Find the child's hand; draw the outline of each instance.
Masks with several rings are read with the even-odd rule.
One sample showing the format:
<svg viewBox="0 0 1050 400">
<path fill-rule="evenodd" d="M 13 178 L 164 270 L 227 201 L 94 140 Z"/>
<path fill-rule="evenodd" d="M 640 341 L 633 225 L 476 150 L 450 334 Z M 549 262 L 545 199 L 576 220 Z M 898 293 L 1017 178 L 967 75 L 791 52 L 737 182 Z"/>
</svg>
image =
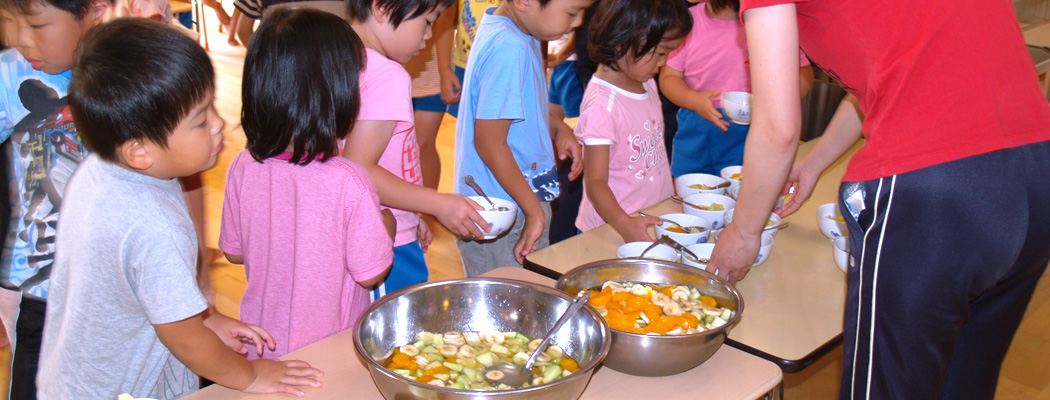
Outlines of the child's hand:
<svg viewBox="0 0 1050 400">
<path fill-rule="evenodd" d="M 450 71 L 442 71 L 440 74 L 441 98 L 447 104 L 455 103 L 459 101 L 461 93 L 461 82 L 454 72 Z"/>
<path fill-rule="evenodd" d="M 427 251 L 428 247 L 432 242 L 433 238 L 432 232 L 427 222 L 423 218 L 419 218 L 419 223 L 417 227 L 417 239 L 424 253 Z"/>
<path fill-rule="evenodd" d="M 213 309 L 209 309 L 206 317 L 203 321 L 204 325 L 215 333 L 226 346 L 242 355 L 246 355 L 250 347 L 254 345 L 257 355 L 261 357 L 264 350 L 263 345 L 273 351 L 276 345 L 275 341 L 268 331 L 259 326 L 244 323 L 221 314 Z"/>
<path fill-rule="evenodd" d="M 645 217 L 639 216 L 628 217 L 627 223 L 621 227 L 618 231 L 625 242 L 645 241 L 651 243 L 654 239 L 649 233 L 647 228 L 651 225 L 658 225 L 663 222 L 658 218 L 649 216 Z"/>
<path fill-rule="evenodd" d="M 323 371 L 311 367 L 307 362 L 295 360 L 289 361 L 259 359 L 251 362 L 254 378 L 251 384 L 241 392 L 262 394 L 283 392 L 303 397 L 304 393 L 294 386 L 302 386 L 321 387 L 321 382 L 317 378 L 323 375 Z"/>
<path fill-rule="evenodd" d="M 721 113 L 715 107 L 713 102 L 714 98 L 720 95 L 721 91 L 719 90 L 711 90 L 707 91 L 697 92 L 699 106 L 698 109 L 692 110 L 706 120 L 707 120 L 723 131 L 728 131 L 729 122 L 725 121 Z"/>
<path fill-rule="evenodd" d="M 564 122 L 558 121 L 551 128 L 556 129 L 555 138 L 555 144 L 559 160 L 564 160 L 570 157 L 573 161 L 570 168 L 569 179 L 574 180 L 582 174 L 583 170 L 583 149 L 573 132 Z"/>
<path fill-rule="evenodd" d="M 520 264 L 523 264 L 524 258 L 531 252 L 539 249 L 534 245 L 543 235 L 545 224 L 545 215 L 525 215 L 526 220 L 520 237 L 513 249 L 516 261 Z"/>
<path fill-rule="evenodd" d="M 483 231 L 488 232 L 490 228 L 488 222 L 475 210 L 484 210 L 484 208 L 466 197 L 454 194 L 440 194 L 438 200 L 442 203 L 438 209 L 444 211 L 434 215 L 442 225 L 447 228 L 454 234 L 461 237 L 472 237 L 476 239 L 481 239 L 484 235 Z M 479 226 L 484 228 L 479 230 Z"/>
</svg>

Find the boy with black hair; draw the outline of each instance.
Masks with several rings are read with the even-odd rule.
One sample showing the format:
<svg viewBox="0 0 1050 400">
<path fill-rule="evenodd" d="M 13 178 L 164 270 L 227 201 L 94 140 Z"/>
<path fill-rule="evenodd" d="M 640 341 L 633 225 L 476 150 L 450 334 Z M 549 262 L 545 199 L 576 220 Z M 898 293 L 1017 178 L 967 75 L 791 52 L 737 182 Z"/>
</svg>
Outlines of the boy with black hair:
<svg viewBox="0 0 1050 400">
<path fill-rule="evenodd" d="M 462 183 L 465 176 L 472 176 L 490 196 L 514 201 L 521 212 L 509 233 L 492 241 L 460 240 L 456 242 L 468 277 L 476 276 L 500 266 L 520 265 L 528 253 L 548 245 L 551 208 L 549 203 L 560 194 L 556 160 L 574 159 L 569 178 L 574 180 L 582 171 L 582 150 L 571 129 L 562 121 L 550 120 L 546 75 L 540 52 L 540 41 L 553 41 L 582 24 L 583 12 L 594 0 L 506 0 L 497 7 L 489 8 L 480 23 L 469 55 L 460 99 L 455 154 L 456 179 L 453 192 L 469 195 L 473 190 Z"/>
<path fill-rule="evenodd" d="M 8 300 L 0 313 L 0 318 L 5 322 L 14 352 L 12 371 L 11 399 L 33 399 L 36 391 L 34 384 L 48 290 L 48 278 L 53 263 L 55 230 L 66 183 L 78 163 L 87 155 L 72 120 L 66 100 L 75 50 L 86 33 L 105 19 L 112 2 L 108 0 L 0 0 L 4 18 L 5 40 L 12 48 L 0 53 L 0 82 L 0 142 L 5 142 L 2 150 L 12 204 L 0 260 L 0 289 Z"/>
<path fill-rule="evenodd" d="M 69 181 L 56 247 L 38 379 L 40 399 L 112 399 L 122 393 L 160 399 L 179 397 L 197 389 L 197 374 L 222 385 L 254 393 L 284 392 L 303 395 L 294 385 L 318 386 L 321 372 L 300 361 L 245 360 L 250 345 L 260 355 L 264 345 L 274 350 L 273 338 L 261 327 L 243 324 L 209 309 L 195 281 L 197 238 L 177 179 L 212 167 L 221 148 L 223 123 L 214 106 L 214 71 L 206 52 L 174 28 L 142 18 L 120 18 L 90 32 L 79 51 L 70 92 L 70 108 L 87 149 L 92 150 Z"/>
</svg>

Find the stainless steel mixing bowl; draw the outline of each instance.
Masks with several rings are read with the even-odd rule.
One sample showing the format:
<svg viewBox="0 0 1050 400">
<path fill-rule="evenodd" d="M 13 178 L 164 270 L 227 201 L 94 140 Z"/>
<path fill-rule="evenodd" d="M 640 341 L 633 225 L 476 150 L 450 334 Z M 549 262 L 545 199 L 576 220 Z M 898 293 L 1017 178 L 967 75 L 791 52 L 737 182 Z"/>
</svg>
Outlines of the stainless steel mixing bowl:
<svg viewBox="0 0 1050 400">
<path fill-rule="evenodd" d="M 721 306 L 735 310 L 735 316 L 722 327 L 700 333 L 680 336 L 661 336 L 638 334 L 616 330 L 612 330 L 612 346 L 603 364 L 607 367 L 628 374 L 642 376 L 667 376 L 687 371 L 701 364 L 717 351 L 728 335 L 731 327 L 740 320 L 744 309 L 744 303 L 739 293 L 724 280 L 706 271 L 676 263 L 657 260 L 639 259 L 616 259 L 595 262 L 578 267 L 564 274 L 557 282 L 557 288 L 572 294 L 581 289 L 599 288 L 605 281 L 684 285 L 696 288 L 701 292 L 716 299 Z"/>
<path fill-rule="evenodd" d="M 495 330 L 519 332 L 533 338 L 542 338 L 572 302 L 572 296 L 552 288 L 516 280 L 475 278 L 441 281 L 421 284 L 402 289 L 378 300 L 367 309 L 354 329 L 353 338 L 356 350 L 364 360 L 380 392 L 388 399 L 490 399 L 513 400 L 536 399 L 576 399 L 582 393 L 595 369 L 607 355 L 610 348 L 610 331 L 602 317 L 589 307 L 582 308 L 559 330 L 554 342 L 580 363 L 580 370 L 556 381 L 528 388 L 502 391 L 478 391 L 444 388 L 421 383 L 392 372 L 378 363 L 388 358 L 396 347 L 413 342 L 418 332 L 477 331 Z"/>
</svg>

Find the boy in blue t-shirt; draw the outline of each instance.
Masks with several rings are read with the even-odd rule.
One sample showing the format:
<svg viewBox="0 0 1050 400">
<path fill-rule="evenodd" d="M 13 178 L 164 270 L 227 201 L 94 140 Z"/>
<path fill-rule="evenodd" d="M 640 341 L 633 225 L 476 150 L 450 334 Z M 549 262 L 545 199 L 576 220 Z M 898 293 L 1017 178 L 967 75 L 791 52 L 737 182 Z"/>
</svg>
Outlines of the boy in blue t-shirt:
<svg viewBox="0 0 1050 400">
<path fill-rule="evenodd" d="M 5 41 L 15 47 L 0 53 L 0 138 L 11 200 L 11 212 L 0 262 L 0 290 L 7 297 L 21 298 L 19 310 L 0 310 L 0 317 L 8 328 L 18 325 L 15 331 L 6 332 L 11 337 L 14 351 L 11 398 L 34 398 L 36 390 L 34 383 L 48 290 L 49 275 L 54 256 L 55 228 L 66 182 L 87 153 L 74 126 L 67 102 L 67 94 L 75 52 L 81 40 L 89 30 L 103 22 L 112 4 L 107 0 L 1 0 L 0 7 L 4 11 Z"/>
<path fill-rule="evenodd" d="M 558 159 L 572 158 L 574 162 L 570 176 L 573 180 L 582 171 L 581 148 L 570 128 L 562 121 L 550 120 L 545 70 L 540 49 L 540 41 L 552 41 L 569 32 L 582 23 L 583 12 L 594 0 L 510 0 L 487 10 L 479 25 L 468 60 L 460 105 L 461 109 L 457 125 L 455 179 L 454 192 L 472 196 L 472 189 L 463 184 L 463 178 L 469 174 L 490 196 L 514 201 L 522 212 L 506 235 L 491 241 L 461 240 L 457 242 L 467 276 L 475 276 L 501 266 L 521 264 L 528 253 L 547 245 L 547 231 L 550 221 L 550 201 L 559 196 L 555 151 Z M 558 148 L 552 148 L 551 139 Z"/>
</svg>

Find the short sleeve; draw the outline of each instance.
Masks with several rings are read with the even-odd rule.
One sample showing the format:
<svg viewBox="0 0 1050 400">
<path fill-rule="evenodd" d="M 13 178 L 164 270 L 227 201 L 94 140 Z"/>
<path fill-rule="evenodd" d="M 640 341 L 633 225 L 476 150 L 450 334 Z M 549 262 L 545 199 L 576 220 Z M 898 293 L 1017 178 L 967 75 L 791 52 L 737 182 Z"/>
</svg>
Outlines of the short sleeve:
<svg viewBox="0 0 1050 400">
<path fill-rule="evenodd" d="M 691 41 L 693 41 L 693 35 L 690 33 L 679 47 L 672 51 L 669 55 L 666 62 L 666 66 L 679 71 L 685 71 L 685 65 L 688 59 L 688 50 Z"/>
<path fill-rule="evenodd" d="M 219 246 L 223 252 L 235 255 L 243 255 L 241 235 L 240 206 L 240 192 L 243 176 L 243 170 L 242 166 L 244 157 L 250 157 L 246 151 L 242 151 L 235 158 L 228 169 L 224 197 L 220 229 Z"/>
<path fill-rule="evenodd" d="M 611 145 L 615 144 L 615 132 L 617 132 L 616 122 L 618 119 L 609 108 L 613 104 L 600 104 L 601 102 L 588 102 L 581 111 L 574 132 L 577 138 L 585 145 Z"/>
<path fill-rule="evenodd" d="M 149 322 L 154 325 L 164 324 L 183 320 L 204 311 L 207 307 L 207 303 L 200 291 L 195 274 L 197 247 L 191 231 L 168 224 L 152 224 L 140 223 L 130 230 L 125 239 L 123 255 L 125 258 L 124 267 L 130 270 L 130 285 Z"/>
<path fill-rule="evenodd" d="M 0 108 L 0 143 L 2 143 L 9 139 L 13 133 L 13 125 L 9 116 L 5 108 Z"/>
<path fill-rule="evenodd" d="M 362 167 L 349 166 L 353 172 L 348 189 L 357 192 L 346 196 L 344 228 L 347 239 L 345 251 L 346 269 L 354 281 L 360 282 L 371 279 L 381 274 L 391 265 L 393 256 L 393 243 L 384 226 L 380 212 L 378 195 L 366 171 Z"/>
<path fill-rule="evenodd" d="M 246 16 L 252 19 L 256 20 L 262 18 L 262 5 L 260 0 L 235 0 L 234 3 L 235 8 L 239 10 Z"/>
<path fill-rule="evenodd" d="M 399 64 L 374 51 L 367 51 L 366 55 L 368 59 L 365 70 L 360 77 L 361 106 L 357 119 L 375 121 L 396 121 L 400 127 L 413 122 L 413 110 L 411 102 L 411 78 L 407 71 Z"/>
<path fill-rule="evenodd" d="M 519 46 L 499 44 L 493 44 L 480 62 L 471 71 L 477 71 L 474 77 L 477 83 L 477 105 L 475 115 L 476 119 L 493 120 L 497 119 L 522 120 L 526 118 L 524 101 L 525 97 L 524 88 L 528 71 L 524 66 L 529 65 L 530 61 L 527 57 L 533 57 L 527 50 Z"/>
</svg>

